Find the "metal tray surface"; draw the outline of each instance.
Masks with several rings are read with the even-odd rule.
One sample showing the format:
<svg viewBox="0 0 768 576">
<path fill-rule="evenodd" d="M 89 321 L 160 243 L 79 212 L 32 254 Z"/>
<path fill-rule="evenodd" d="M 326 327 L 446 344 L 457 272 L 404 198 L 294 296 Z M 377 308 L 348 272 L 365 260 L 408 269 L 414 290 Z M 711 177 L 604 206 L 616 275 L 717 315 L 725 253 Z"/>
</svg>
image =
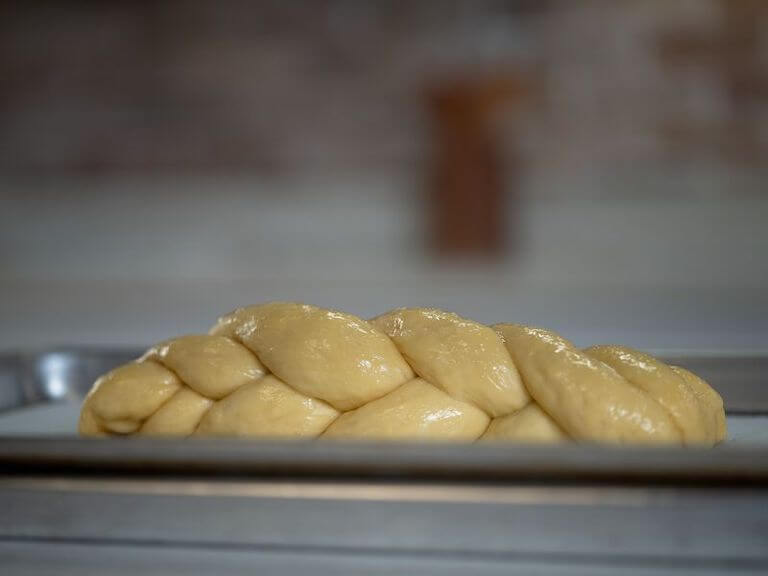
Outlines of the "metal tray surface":
<svg viewBox="0 0 768 576">
<path fill-rule="evenodd" d="M 60 350 L 0 356 L 0 571 L 4 574 L 228 574 L 286 574 L 312 571 L 316 576 L 358 574 L 628 574 L 768 574 L 768 442 L 730 442 L 711 450 L 671 448 L 626 448 L 574 445 L 556 447 L 292 442 L 221 439 L 156 440 L 143 438 L 87 439 L 73 436 L 80 401 L 98 375 L 140 354 L 135 350 Z M 709 381 L 724 395 L 732 435 L 768 430 L 768 398 L 764 379 L 767 357 L 674 357 Z"/>
<path fill-rule="evenodd" d="M 7 353 L 0 356 L 0 412 L 21 408 L 26 406 L 68 401 L 73 402 L 80 402 L 88 391 L 97 377 L 115 367 L 138 357 L 141 352 L 134 350 L 59 349 L 50 351 L 22 353 Z"/>
<path fill-rule="evenodd" d="M 763 379 L 768 370 L 768 357 L 706 356 L 666 357 L 668 361 L 690 368 L 708 380 L 724 396 L 730 429 L 730 442 L 713 450 L 650 449 L 613 449 L 571 445 L 548 449 L 511 446 L 501 448 L 391 445 L 374 447 L 352 443 L 336 445 L 294 442 L 228 441 L 207 439 L 176 441 L 171 440 L 119 439 L 109 442 L 76 438 L 76 425 L 80 402 L 98 376 L 120 364 L 139 356 L 139 350 L 64 349 L 34 353 L 0 355 L 0 457 L 13 466 L 59 467 L 65 465 L 71 469 L 138 470 L 229 472 L 247 470 L 258 475 L 278 471 L 293 474 L 328 472 L 393 476 L 387 470 L 413 478 L 429 469 L 443 475 L 460 474 L 468 465 L 474 475 L 486 473 L 513 477 L 574 476 L 630 477 L 705 480 L 728 475 L 733 479 L 762 478 L 768 458 L 768 387 Z"/>
</svg>

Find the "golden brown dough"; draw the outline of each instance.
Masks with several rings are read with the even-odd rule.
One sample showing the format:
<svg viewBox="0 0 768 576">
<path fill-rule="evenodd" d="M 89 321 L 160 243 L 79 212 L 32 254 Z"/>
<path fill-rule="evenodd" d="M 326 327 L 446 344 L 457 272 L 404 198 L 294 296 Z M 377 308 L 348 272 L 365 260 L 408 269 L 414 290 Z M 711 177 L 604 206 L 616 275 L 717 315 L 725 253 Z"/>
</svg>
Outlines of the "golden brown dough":
<svg viewBox="0 0 768 576">
<path fill-rule="evenodd" d="M 209 334 L 183 336 L 160 343 L 135 362 L 119 367 L 98 379 L 83 404 L 79 426 L 81 434 L 91 436 L 131 435 L 178 436 L 198 435 L 440 441 L 661 443 L 711 445 L 726 438 L 725 419 L 721 397 L 697 376 L 632 349 L 605 345 L 581 350 L 551 331 L 512 324 L 501 324 L 491 328 L 454 314 L 434 309 L 397 309 L 368 321 L 349 314 L 296 303 L 276 302 L 243 308 L 221 318 Z"/>
</svg>

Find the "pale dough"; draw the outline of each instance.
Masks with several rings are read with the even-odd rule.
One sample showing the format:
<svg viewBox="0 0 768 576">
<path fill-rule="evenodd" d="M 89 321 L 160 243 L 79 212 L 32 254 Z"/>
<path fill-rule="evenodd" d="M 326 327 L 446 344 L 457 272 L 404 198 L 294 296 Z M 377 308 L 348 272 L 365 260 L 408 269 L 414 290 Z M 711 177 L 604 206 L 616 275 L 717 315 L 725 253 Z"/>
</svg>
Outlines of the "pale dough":
<svg viewBox="0 0 768 576">
<path fill-rule="evenodd" d="M 644 353 L 624 347 L 616 346 L 596 346 L 585 349 L 586 353 L 612 367 L 631 384 L 644 391 L 668 411 L 686 444 L 703 444 L 714 443 L 716 430 L 705 422 L 705 416 L 698 399 L 687 382 L 667 365 Z"/>
<path fill-rule="evenodd" d="M 713 432 L 715 442 L 721 442 L 727 437 L 727 427 L 723 401 L 719 394 L 703 380 L 691 372 L 683 368 L 676 366 L 669 367 L 688 383 L 699 401 L 700 405 L 705 413 L 707 420 L 707 425 Z"/>
<path fill-rule="evenodd" d="M 201 420 L 197 433 L 203 435 L 246 436 L 303 436 L 314 437 L 323 432 L 327 426 L 337 418 L 339 414 L 334 408 L 322 401 L 308 397 L 294 390 L 274 376 L 270 375 L 258 381 L 246 384 L 210 409 Z"/>
<path fill-rule="evenodd" d="M 241 309 L 221 321 L 213 330 L 214 334 L 233 333 L 279 378 L 302 393 L 322 399 L 340 410 L 353 409 L 384 395 L 413 378 L 413 372 L 393 343 L 386 335 L 366 321 L 351 315 L 306 305 L 279 302 Z"/>
<path fill-rule="evenodd" d="M 211 335 L 188 335 L 171 340 L 154 347 L 147 352 L 143 358 L 157 361 L 176 373 L 190 388 L 201 394 L 213 399 L 220 399 L 226 396 L 245 383 L 257 380 L 267 372 L 256 356 L 240 344 L 227 337 Z"/>
<path fill-rule="evenodd" d="M 97 380 L 82 406 L 79 428 L 83 435 L 231 436 L 471 442 L 524 442 L 528 443 L 581 442 L 694 444 L 710 446 L 725 439 L 726 431 L 722 399 L 707 383 L 684 369 L 669 366 L 641 352 L 618 346 L 601 346 L 580 350 L 554 332 L 513 324 L 499 324 L 491 328 L 451 313 L 433 309 L 397 309 L 368 321 L 346 313 L 296 303 L 276 302 L 240 309 L 220 319 L 209 334 L 187 335 L 158 344 L 137 361 L 112 370 Z"/>
<path fill-rule="evenodd" d="M 680 443 L 681 437 L 668 412 L 643 391 L 633 386 L 611 367 L 589 356 L 555 333 L 546 330 L 519 325 L 503 324 L 496 326 L 523 378 L 529 392 L 539 405 L 568 433 L 575 438 L 596 441 L 648 443 Z"/>
<path fill-rule="evenodd" d="M 328 428 L 325 435 L 329 437 L 391 439 L 427 439 L 465 441 L 473 441 L 480 437 L 488 426 L 489 418 L 483 411 L 469 404 L 455 399 L 422 379 L 417 379 L 406 383 L 384 397 L 342 415 Z"/>
<path fill-rule="evenodd" d="M 569 436 L 535 403 L 529 403 L 526 407 L 512 414 L 493 419 L 481 439 L 485 441 L 509 441 L 531 443 L 555 443 L 569 441 Z"/>
<path fill-rule="evenodd" d="M 132 363 L 121 366 L 99 378 L 86 398 L 81 415 L 81 430 L 107 432 L 122 434 L 132 433 L 138 430 L 143 422 L 154 413 L 182 387 L 181 382 L 172 372 L 153 362 Z"/>
<path fill-rule="evenodd" d="M 443 311 L 428 309 L 399 309 L 373 319 L 371 323 L 388 335 L 419 376 L 438 386 L 454 398 L 475 404 L 493 417 L 509 414 L 518 410 L 527 404 L 530 398 L 523 385 L 517 370 L 503 344 L 491 328 Z"/>
<path fill-rule="evenodd" d="M 138 434 L 160 436 L 184 436 L 192 434 L 196 429 L 203 416 L 214 405 L 214 400 L 207 398 L 188 388 L 181 388 L 173 396 L 146 420 L 139 430 Z"/>
</svg>

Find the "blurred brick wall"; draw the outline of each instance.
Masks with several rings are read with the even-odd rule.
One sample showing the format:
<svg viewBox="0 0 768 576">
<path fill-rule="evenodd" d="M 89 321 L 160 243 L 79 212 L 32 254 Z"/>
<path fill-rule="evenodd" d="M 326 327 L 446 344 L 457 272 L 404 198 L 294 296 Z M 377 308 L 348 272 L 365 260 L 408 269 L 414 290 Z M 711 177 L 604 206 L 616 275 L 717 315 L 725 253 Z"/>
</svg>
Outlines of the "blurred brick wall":
<svg viewBox="0 0 768 576">
<path fill-rule="evenodd" d="M 527 13 L 524 2 L 473 4 L 465 2 L 430 2 L 412 3 L 334 1 L 318 2 L 226 2 L 177 1 L 140 3 L 119 2 L 5 3 L 0 20 L 0 127 L 0 161 L 2 168 L 150 168 L 155 167 L 293 169 L 309 166 L 355 168 L 417 162 L 424 149 L 420 98 L 425 87 L 445 74 L 463 73 L 477 65 L 501 66 L 515 60 L 527 44 L 519 19 Z"/>
<path fill-rule="evenodd" d="M 163 2 L 4 2 L 0 10 L 0 171 L 180 168 L 198 170 L 235 168 L 262 171 L 408 169 L 421 164 L 431 148 L 424 94 L 442 83 L 501 74 L 523 75 L 530 85 L 530 98 L 497 118 L 501 131 L 526 149 L 528 166 L 554 174 L 595 172 L 596 167 L 667 170 L 668 165 L 721 163 L 727 169 L 761 171 L 768 138 L 768 23 L 763 3 L 747 0 L 701 0 L 671 3 L 660 0 L 561 2 L 355 2 L 350 0 L 216 3 L 180 0 Z"/>
</svg>

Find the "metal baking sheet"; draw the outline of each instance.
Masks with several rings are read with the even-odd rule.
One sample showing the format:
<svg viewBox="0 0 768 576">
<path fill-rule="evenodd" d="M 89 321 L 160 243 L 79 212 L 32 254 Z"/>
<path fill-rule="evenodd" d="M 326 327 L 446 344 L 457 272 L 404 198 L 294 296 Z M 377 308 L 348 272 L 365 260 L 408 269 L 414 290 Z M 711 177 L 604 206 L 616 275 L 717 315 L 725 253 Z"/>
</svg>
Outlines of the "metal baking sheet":
<svg viewBox="0 0 768 576">
<path fill-rule="evenodd" d="M 3 574 L 211 574 L 281 574 L 311 571 L 315 575 L 378 574 L 690 574 L 759 574 L 768 572 L 768 450 L 761 436 L 768 413 L 763 376 L 768 365 L 765 358 L 675 358 L 709 380 L 725 396 L 732 441 L 715 449 L 629 448 L 576 445 L 559 446 L 329 443 L 215 439 L 79 438 L 73 435 L 80 401 L 97 375 L 138 355 L 137 351 L 58 350 L 44 353 L 6 355 L 0 359 L 0 561 Z"/>
<path fill-rule="evenodd" d="M 763 379 L 768 372 L 768 357 L 704 356 L 666 357 L 668 361 L 685 366 L 702 375 L 723 395 L 728 415 L 729 441 L 713 451 L 662 449 L 646 451 L 598 449 L 571 445 L 550 450 L 503 446 L 500 453 L 479 448 L 452 447 L 447 454 L 441 445 L 412 453 L 413 447 L 380 447 L 372 451 L 357 450 L 353 444 L 329 448 L 327 443 L 298 444 L 289 442 L 186 440 L 182 442 L 134 439 L 118 439 L 111 442 L 93 441 L 76 437 L 76 426 L 80 403 L 96 378 L 113 367 L 137 357 L 139 350 L 61 350 L 23 354 L 10 354 L 0 357 L 0 455 L 7 457 L 28 457 L 30 463 L 58 465 L 62 460 L 74 464 L 127 467 L 132 461 L 138 467 L 150 465 L 156 468 L 177 463 L 182 470 L 205 467 L 210 470 L 248 467 L 260 473 L 267 467 L 279 467 L 289 462 L 316 462 L 320 468 L 337 471 L 358 463 L 356 470 L 381 470 L 380 463 L 410 463 L 414 471 L 423 469 L 422 463 L 427 462 L 444 473 L 458 472 L 461 464 L 485 458 L 483 465 L 488 469 L 505 462 L 505 474 L 541 473 L 544 469 L 574 474 L 599 470 L 624 476 L 630 472 L 658 470 L 660 474 L 700 475 L 705 470 L 732 473 L 736 470 L 730 449 L 745 449 L 748 455 L 741 464 L 746 475 L 761 462 L 752 452 L 768 449 L 768 387 Z M 399 465 L 400 474 L 407 472 Z"/>
</svg>

